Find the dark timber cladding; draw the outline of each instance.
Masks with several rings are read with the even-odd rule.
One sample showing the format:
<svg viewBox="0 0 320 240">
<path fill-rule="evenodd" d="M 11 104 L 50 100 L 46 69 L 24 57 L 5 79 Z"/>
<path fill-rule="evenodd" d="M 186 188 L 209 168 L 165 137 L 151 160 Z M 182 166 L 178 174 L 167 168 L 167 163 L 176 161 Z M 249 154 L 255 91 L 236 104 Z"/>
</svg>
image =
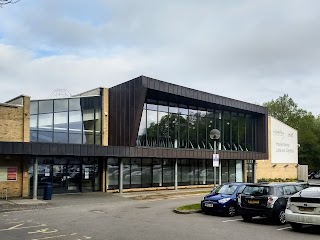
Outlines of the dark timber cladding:
<svg viewBox="0 0 320 240">
<path fill-rule="evenodd" d="M 228 111 L 235 111 L 241 113 L 249 113 L 257 117 L 257 136 L 259 136 L 257 140 L 257 151 L 253 156 L 257 156 L 249 159 L 261 159 L 261 154 L 267 154 L 268 150 L 267 132 L 268 130 L 267 118 L 268 114 L 267 108 L 260 106 L 208 93 L 172 84 L 143 76 L 134 79 L 116 86 L 109 89 L 109 145 L 114 146 L 135 146 L 139 128 L 144 103 L 147 97 L 157 96 L 158 99 L 168 100 L 176 103 L 191 104 L 195 106 L 211 108 Z M 238 151 L 238 153 L 231 153 L 239 156 L 245 154 Z M 161 151 L 154 148 L 153 151 Z M 189 151 L 184 149 L 183 151 Z"/>
<path fill-rule="evenodd" d="M 128 146 L 100 146 L 96 145 L 74 144 L 45 143 L 13 142 L 0 142 L 0 155 L 7 155 L 40 156 L 71 156 L 94 157 L 135 157 L 139 158 L 143 157 L 150 158 L 175 158 L 198 159 L 212 159 L 212 151 L 208 150 L 177 149 L 155 148 L 130 147 Z M 248 152 L 219 151 L 221 159 L 230 160 L 263 159 L 267 159 L 267 153 Z"/>
</svg>

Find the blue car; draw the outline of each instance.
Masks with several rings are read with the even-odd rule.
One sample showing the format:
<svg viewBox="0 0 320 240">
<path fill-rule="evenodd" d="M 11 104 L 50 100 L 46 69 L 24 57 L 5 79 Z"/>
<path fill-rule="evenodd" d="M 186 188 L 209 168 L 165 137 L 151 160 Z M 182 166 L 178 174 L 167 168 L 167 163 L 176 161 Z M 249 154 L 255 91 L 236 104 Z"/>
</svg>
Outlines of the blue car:
<svg viewBox="0 0 320 240">
<path fill-rule="evenodd" d="M 238 196 L 249 183 L 226 183 L 216 188 L 209 194 L 203 197 L 202 201 L 201 202 L 201 206 L 202 212 L 207 213 L 216 213 L 223 214 L 229 216 L 234 216 L 238 213 L 238 209 L 237 198 Z"/>
</svg>

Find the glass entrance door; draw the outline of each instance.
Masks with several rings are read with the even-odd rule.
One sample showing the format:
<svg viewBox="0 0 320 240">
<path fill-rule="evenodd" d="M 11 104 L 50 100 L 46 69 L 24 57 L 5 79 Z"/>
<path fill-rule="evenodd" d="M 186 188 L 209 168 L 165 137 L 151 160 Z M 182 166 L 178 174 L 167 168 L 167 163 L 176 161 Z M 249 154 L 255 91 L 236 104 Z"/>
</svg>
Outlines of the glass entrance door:
<svg viewBox="0 0 320 240">
<path fill-rule="evenodd" d="M 94 191 L 94 187 L 95 171 L 95 166 L 93 165 L 84 165 L 86 164 L 82 165 L 82 192 L 90 192 Z"/>
<path fill-rule="evenodd" d="M 80 171 L 80 166 L 82 165 L 53 165 L 52 169 L 53 169 L 52 179 L 53 187 L 53 193 L 79 192 L 80 190 L 80 184 L 81 180 Z"/>
</svg>

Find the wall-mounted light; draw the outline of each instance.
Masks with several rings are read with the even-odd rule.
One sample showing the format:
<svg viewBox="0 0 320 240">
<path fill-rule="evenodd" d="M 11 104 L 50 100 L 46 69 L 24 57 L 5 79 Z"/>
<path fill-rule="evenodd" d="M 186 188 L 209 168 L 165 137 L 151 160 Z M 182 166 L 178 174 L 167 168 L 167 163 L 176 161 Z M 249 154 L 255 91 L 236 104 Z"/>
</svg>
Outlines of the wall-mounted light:
<svg viewBox="0 0 320 240">
<path fill-rule="evenodd" d="M 284 167 L 284 168 L 288 167 L 288 165 L 287 163 Z"/>
<path fill-rule="evenodd" d="M 295 167 L 297 168 L 299 165 L 300 164 L 296 164 Z"/>
<path fill-rule="evenodd" d="M 272 166 L 273 168 L 277 166 L 277 164 L 273 164 Z"/>
</svg>

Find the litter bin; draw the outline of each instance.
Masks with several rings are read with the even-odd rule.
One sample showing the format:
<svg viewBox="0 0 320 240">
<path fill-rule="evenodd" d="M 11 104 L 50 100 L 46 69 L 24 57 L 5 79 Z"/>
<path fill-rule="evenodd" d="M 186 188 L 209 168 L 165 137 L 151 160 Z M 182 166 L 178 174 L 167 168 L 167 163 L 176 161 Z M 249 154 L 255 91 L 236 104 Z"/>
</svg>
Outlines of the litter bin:
<svg viewBox="0 0 320 240">
<path fill-rule="evenodd" d="M 53 188 L 52 183 L 46 183 L 44 186 L 44 192 L 43 199 L 46 200 L 51 200 L 52 196 Z"/>
</svg>

